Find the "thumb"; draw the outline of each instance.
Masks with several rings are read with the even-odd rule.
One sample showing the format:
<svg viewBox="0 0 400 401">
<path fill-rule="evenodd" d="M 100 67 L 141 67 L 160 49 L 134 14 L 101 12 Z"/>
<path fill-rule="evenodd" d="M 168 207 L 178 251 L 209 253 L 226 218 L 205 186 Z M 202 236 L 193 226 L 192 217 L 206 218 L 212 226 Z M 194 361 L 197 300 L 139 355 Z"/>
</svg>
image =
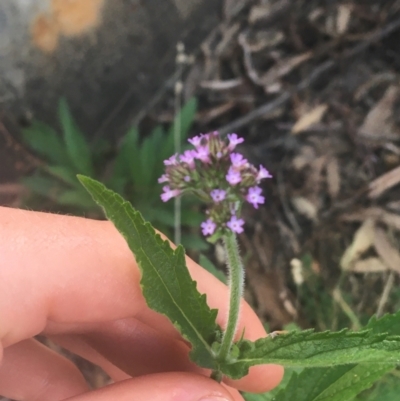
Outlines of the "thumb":
<svg viewBox="0 0 400 401">
<path fill-rule="evenodd" d="M 110 385 L 103 388 L 73 397 L 68 399 L 68 401 L 111 401 L 115 400 L 122 401 L 195 401 L 243 401 L 243 399 L 236 390 L 232 390 L 233 395 L 222 385 L 208 378 L 199 375 L 188 373 L 180 373 L 175 372 L 171 373 L 153 374 L 127 380 Z"/>
</svg>

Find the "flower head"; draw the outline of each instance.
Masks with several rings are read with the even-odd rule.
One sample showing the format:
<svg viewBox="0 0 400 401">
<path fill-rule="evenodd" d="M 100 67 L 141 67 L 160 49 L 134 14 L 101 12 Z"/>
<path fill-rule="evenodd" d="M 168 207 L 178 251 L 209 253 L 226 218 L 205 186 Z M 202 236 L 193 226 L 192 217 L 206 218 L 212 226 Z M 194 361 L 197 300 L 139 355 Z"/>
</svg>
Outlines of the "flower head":
<svg viewBox="0 0 400 401">
<path fill-rule="evenodd" d="M 240 172 L 236 170 L 231 166 L 226 177 L 227 182 L 232 185 L 235 185 L 241 182 L 241 178 L 242 180 Z"/>
<path fill-rule="evenodd" d="M 211 191 L 210 194 L 213 200 L 218 203 L 224 200 L 226 196 L 226 191 L 221 189 L 215 189 Z"/>
<path fill-rule="evenodd" d="M 237 145 L 245 141 L 244 140 L 244 139 L 240 137 L 238 137 L 236 133 L 232 133 L 227 135 L 229 142 L 229 143 L 228 147 L 230 151 L 234 150 L 236 146 Z"/>
<path fill-rule="evenodd" d="M 165 174 L 164 174 L 158 179 L 158 183 L 162 183 L 170 181 L 169 180 L 168 176 Z"/>
<path fill-rule="evenodd" d="M 226 225 L 232 232 L 240 234 L 241 233 L 244 231 L 243 227 L 244 223 L 245 223 L 243 219 L 239 219 L 235 216 L 233 215 Z"/>
<path fill-rule="evenodd" d="M 163 189 L 164 193 L 161 196 L 161 198 L 163 202 L 167 202 L 170 199 L 179 195 L 180 195 L 181 191 L 177 189 L 172 189 L 168 186 L 164 186 Z"/>
<path fill-rule="evenodd" d="M 231 153 L 230 157 L 232 164 L 234 167 L 239 168 L 243 167 L 248 163 L 247 159 L 244 158 L 242 154 L 236 153 Z"/>
<path fill-rule="evenodd" d="M 192 193 L 196 195 L 207 204 L 207 220 L 201 224 L 202 233 L 206 236 L 214 235 L 217 237 L 229 231 L 240 233 L 244 231 L 244 220 L 238 215 L 245 200 L 257 208 L 266 201 L 262 193 L 262 189 L 258 186 L 263 179 L 272 177 L 267 169 L 261 166 L 257 169 L 241 154 L 234 151 L 235 147 L 245 141 L 236 134 L 230 134 L 225 138 L 221 137 L 217 131 L 206 134 L 200 134 L 188 140 L 194 147 L 194 149 L 185 151 L 179 155 L 174 155 L 165 161 L 165 173 L 159 179 L 159 183 L 167 183 L 160 198 L 165 202 L 179 195 Z"/>
<path fill-rule="evenodd" d="M 168 166 L 173 165 L 177 165 L 178 163 L 177 156 L 179 155 L 175 154 L 173 155 L 168 159 L 167 158 L 164 162 L 164 165 Z"/>
<path fill-rule="evenodd" d="M 272 176 L 267 169 L 265 169 L 261 164 L 256 179 L 258 183 L 259 181 L 260 183 L 261 179 L 268 178 L 272 178 Z"/>
<path fill-rule="evenodd" d="M 199 135 L 197 136 L 196 136 L 192 138 L 188 139 L 188 142 L 193 145 L 193 146 L 197 148 L 197 147 L 201 145 L 201 140 L 202 142 L 203 135 Z"/>
<path fill-rule="evenodd" d="M 212 235 L 214 232 L 216 228 L 216 223 L 214 222 L 210 219 L 209 219 L 204 222 L 201 223 L 201 227 L 203 235 Z"/>
<path fill-rule="evenodd" d="M 186 150 L 183 154 L 179 156 L 180 161 L 181 161 L 189 165 L 189 166 L 192 170 L 195 166 L 195 162 L 194 162 L 196 155 L 196 151 L 194 150 Z"/>
<path fill-rule="evenodd" d="M 265 198 L 261 195 L 262 191 L 262 189 L 260 187 L 256 186 L 254 187 L 250 187 L 248 191 L 248 193 L 246 197 L 246 200 L 250 203 L 257 209 L 259 204 L 263 204 L 265 200 Z"/>
<path fill-rule="evenodd" d="M 197 147 L 197 151 L 195 153 L 195 157 L 205 163 L 209 163 L 210 162 L 209 153 L 210 153 L 207 145 L 203 146 L 201 146 Z"/>
</svg>

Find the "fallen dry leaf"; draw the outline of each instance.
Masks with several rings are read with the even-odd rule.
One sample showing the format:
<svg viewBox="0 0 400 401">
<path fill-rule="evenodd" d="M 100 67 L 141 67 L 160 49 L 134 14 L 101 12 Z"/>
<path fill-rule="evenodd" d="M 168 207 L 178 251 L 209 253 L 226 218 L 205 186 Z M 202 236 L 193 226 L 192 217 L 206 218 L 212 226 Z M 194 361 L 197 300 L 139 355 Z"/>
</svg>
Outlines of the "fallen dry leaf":
<svg viewBox="0 0 400 401">
<path fill-rule="evenodd" d="M 372 140 L 398 140 L 400 137 L 400 131 L 395 126 L 393 119 L 393 110 L 394 104 L 398 97 L 400 90 L 397 85 L 390 85 L 383 96 L 369 112 L 366 117 L 362 125 L 357 132 L 359 136 Z"/>
<path fill-rule="evenodd" d="M 312 57 L 312 52 L 308 50 L 308 52 L 281 60 L 275 65 L 270 68 L 265 74 L 261 76 L 260 80 L 267 93 L 269 87 L 275 84 L 278 79 L 288 74 L 296 67 L 307 60 Z"/>
<path fill-rule="evenodd" d="M 311 220 L 315 221 L 317 220 L 318 210 L 316 206 L 309 200 L 304 197 L 299 196 L 297 197 L 292 197 L 291 201 L 293 205 L 298 212 Z"/>
<path fill-rule="evenodd" d="M 348 4 L 340 4 L 338 7 L 338 11 L 336 23 L 336 30 L 337 34 L 341 35 L 345 33 L 347 30 L 349 26 L 352 8 L 352 6 Z"/>
<path fill-rule="evenodd" d="M 351 267 L 351 271 L 357 273 L 380 273 L 384 272 L 388 270 L 388 266 L 379 258 L 375 257 L 371 257 L 361 260 L 357 260 Z"/>
<path fill-rule="evenodd" d="M 307 113 L 300 117 L 300 118 L 294 125 L 291 132 L 293 134 L 297 134 L 306 130 L 315 124 L 320 122 L 328 108 L 328 104 L 321 104 L 311 110 Z"/>
<path fill-rule="evenodd" d="M 373 245 L 375 236 L 375 230 L 374 232 L 375 222 L 373 219 L 370 218 L 364 221 L 364 222 L 356 232 L 353 239 L 352 243 L 348 247 L 342 256 L 340 264 L 342 269 L 347 270 L 351 268 L 353 263 L 365 252 Z"/>
<path fill-rule="evenodd" d="M 400 231 L 400 215 L 393 213 L 387 212 L 381 208 L 375 207 L 370 208 L 360 210 L 362 211 L 346 214 L 341 216 L 341 220 L 350 222 L 363 221 L 368 218 L 371 218 L 377 221 L 385 224 L 388 226 Z"/>
<path fill-rule="evenodd" d="M 373 181 L 369 185 L 369 196 L 371 199 L 375 199 L 379 197 L 383 193 L 387 190 L 400 183 L 400 166 L 382 175 Z"/>
<path fill-rule="evenodd" d="M 394 271 L 400 273 L 400 254 L 396 248 L 392 245 L 384 229 L 379 227 L 375 227 L 374 242 L 375 249 L 378 254 L 389 268 Z"/>
<path fill-rule="evenodd" d="M 341 180 L 338 161 L 336 157 L 333 157 L 328 160 L 326 167 L 326 177 L 328 190 L 329 194 L 332 199 L 335 199 L 339 193 L 340 190 Z"/>
<path fill-rule="evenodd" d="M 314 146 L 304 145 L 300 148 L 299 154 L 292 159 L 292 163 L 293 167 L 297 170 L 300 170 L 309 165 L 315 160 L 317 156 L 316 153 Z"/>
</svg>

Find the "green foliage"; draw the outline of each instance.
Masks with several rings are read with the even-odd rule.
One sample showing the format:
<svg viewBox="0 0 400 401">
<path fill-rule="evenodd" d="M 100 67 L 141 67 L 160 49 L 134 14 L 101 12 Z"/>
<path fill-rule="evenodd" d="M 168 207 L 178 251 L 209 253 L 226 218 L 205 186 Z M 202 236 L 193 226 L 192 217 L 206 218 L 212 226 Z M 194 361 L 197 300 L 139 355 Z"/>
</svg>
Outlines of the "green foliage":
<svg viewBox="0 0 400 401">
<path fill-rule="evenodd" d="M 184 338 L 192 343 L 191 358 L 202 366 L 209 368 L 215 367 L 211 345 L 215 340 L 217 331 L 216 319 L 217 310 L 211 310 L 206 303 L 206 296 L 199 293 L 196 287 L 196 282 L 192 280 L 186 266 L 184 250 L 181 245 L 174 251 L 167 241 L 162 240 L 149 223 L 145 223 L 140 213 L 134 210 L 131 205 L 115 193 L 105 188 L 102 184 L 86 177 L 79 176 L 79 179 L 98 204 L 103 208 L 108 219 L 113 222 L 116 227 L 126 240 L 136 259 L 142 273 L 141 286 L 149 307 L 167 316 L 178 329 Z"/>
<path fill-rule="evenodd" d="M 376 334 L 369 330 L 354 332 L 344 330 L 337 332 L 326 332 L 316 333 L 310 330 L 292 332 L 275 338 L 269 337 L 260 339 L 255 342 L 243 341 L 239 346 L 240 352 L 237 359 L 221 365 L 221 370 L 230 377 L 236 379 L 248 374 L 248 367 L 260 364 L 273 363 L 289 367 L 324 367 L 354 363 L 390 363 L 395 364 L 400 362 L 400 336 L 390 336 L 386 333 Z"/>
<path fill-rule="evenodd" d="M 62 130 L 62 136 L 57 135 L 57 132 L 45 124 L 36 122 L 23 131 L 23 137 L 27 144 L 43 158 L 45 163 L 33 176 L 25 177 L 22 181 L 32 192 L 62 207 L 66 213 L 90 213 L 93 217 L 98 211 L 92 199 L 76 179 L 76 174 L 84 174 L 105 182 L 107 186 L 133 200 L 136 207 L 141 210 L 142 214 L 158 228 L 167 234 L 174 223 L 173 202 L 163 203 L 160 198 L 161 187 L 157 182 L 164 169 L 163 160 L 174 153 L 174 133 L 178 123 L 180 128 L 182 143 L 186 141 L 197 110 L 197 99 L 191 99 L 182 109 L 167 132 L 160 125 L 142 140 L 136 127 L 131 128 L 123 138 L 114 158 L 110 156 L 111 145 L 103 142 L 100 146 L 90 145 L 74 120 L 66 101 L 62 99 L 59 104 L 59 118 Z M 188 227 L 196 227 L 197 231 L 203 216 L 198 211 L 198 203 L 182 198 L 182 225 Z M 189 233 L 183 237 L 183 244 L 191 249 L 205 250 L 209 245 L 198 235 Z M 32 207 L 32 203 L 28 202 L 28 206 Z"/>
<path fill-rule="evenodd" d="M 360 394 L 360 395 L 353 400 L 357 401 L 398 401 L 400 392 L 400 379 L 398 370 L 395 370 L 390 373 L 384 376 L 380 381 L 375 384 L 373 388 Z"/>
<path fill-rule="evenodd" d="M 61 99 L 59 106 L 59 117 L 63 130 L 63 137 L 69 159 L 74 167 L 83 174 L 94 176 L 94 170 L 92 156 L 89 146 L 84 136 L 80 131 L 71 114 L 69 108 L 65 99 Z"/>
<path fill-rule="evenodd" d="M 330 367 L 318 368 L 306 368 L 299 372 L 295 372 L 290 368 L 286 374 L 283 381 L 277 388 L 270 392 L 261 394 L 243 394 L 246 401 L 347 401 L 353 400 L 356 395 L 372 386 L 373 383 L 389 371 L 393 370 L 394 364 L 380 364 L 376 365 L 366 364 L 360 364 L 358 365 L 350 364 Z M 368 398 L 368 401 L 383 400 L 392 401 L 387 398 Z"/>
<path fill-rule="evenodd" d="M 274 391 L 272 399 L 269 395 L 246 396 L 249 401 L 287 401 L 294 399 L 301 401 L 334 401 L 351 400 L 359 393 L 372 385 L 375 381 L 394 368 L 400 361 L 399 313 L 392 315 L 387 315 L 380 319 L 371 319 L 365 330 L 357 332 L 347 331 L 315 333 L 311 330 L 301 331 L 297 330 L 274 338 L 270 336 L 253 342 L 245 340 L 240 340 L 225 361 L 217 360 L 214 350 L 218 348 L 221 338 L 221 332 L 216 323 L 216 312 L 207 306 L 205 296 L 198 293 L 195 282 L 191 280 L 185 261 L 183 248 L 179 247 L 173 252 L 168 242 L 162 240 L 149 223 L 145 223 L 139 212 L 135 211 L 129 203 L 103 185 L 89 178 L 80 176 L 79 178 L 98 204 L 102 206 L 109 218 L 127 241 L 140 267 L 142 275 L 141 283 L 144 295 L 149 306 L 168 317 L 192 346 L 191 359 L 200 366 L 218 371 L 234 379 L 238 379 L 246 375 L 249 367 L 257 364 L 278 363 L 290 369 L 285 381 L 286 385 Z"/>
<path fill-rule="evenodd" d="M 294 374 L 285 388 L 280 390 L 276 396 L 274 401 L 287 401 L 295 399 L 298 401 L 344 401 L 351 400 L 359 393 L 372 385 L 378 379 L 383 375 L 394 368 L 393 364 L 384 363 L 373 365 L 355 364 L 334 366 L 333 367 L 304 369 L 300 374 Z"/>
</svg>

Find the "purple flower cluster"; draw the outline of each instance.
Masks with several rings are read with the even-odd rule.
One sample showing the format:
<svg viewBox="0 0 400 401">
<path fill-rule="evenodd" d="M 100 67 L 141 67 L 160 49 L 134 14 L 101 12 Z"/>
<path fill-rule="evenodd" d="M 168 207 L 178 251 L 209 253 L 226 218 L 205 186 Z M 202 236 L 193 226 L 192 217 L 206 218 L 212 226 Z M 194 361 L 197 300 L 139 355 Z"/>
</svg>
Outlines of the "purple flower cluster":
<svg viewBox="0 0 400 401">
<path fill-rule="evenodd" d="M 219 231 L 230 230 L 236 233 L 243 233 L 244 220 L 239 217 L 241 206 L 246 201 L 256 209 L 265 202 L 260 185 L 261 180 L 273 177 L 261 164 L 258 169 L 247 161 L 242 154 L 234 152 L 236 146 L 245 140 L 233 133 L 227 135 L 227 139 L 222 139 L 216 131 L 211 133 L 198 135 L 188 140 L 195 148 L 191 150 L 187 150 L 181 155 L 175 154 L 163 162 L 166 167 L 165 173 L 159 178 L 158 183 L 165 183 L 161 199 L 165 202 L 174 197 L 188 193 L 196 195 L 208 205 L 207 213 L 208 219 L 200 225 L 204 236 L 210 236 Z"/>
</svg>

